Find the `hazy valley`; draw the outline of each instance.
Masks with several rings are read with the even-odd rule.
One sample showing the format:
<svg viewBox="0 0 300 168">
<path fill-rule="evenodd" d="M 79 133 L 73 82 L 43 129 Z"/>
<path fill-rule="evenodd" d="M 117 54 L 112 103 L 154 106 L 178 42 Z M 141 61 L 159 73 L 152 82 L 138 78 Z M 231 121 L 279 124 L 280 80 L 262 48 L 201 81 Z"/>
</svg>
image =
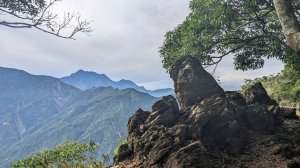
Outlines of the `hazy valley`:
<svg viewBox="0 0 300 168">
<path fill-rule="evenodd" d="M 79 71 L 68 77 L 57 79 L 52 77 L 32 75 L 24 71 L 7 68 L 0 68 L 0 104 L 2 108 L 0 110 L 0 120 L 1 124 L 0 135 L 0 147 L 1 151 L 0 158 L 2 164 L 6 165 L 13 160 L 20 159 L 34 152 L 53 147 L 67 140 L 75 140 L 81 142 L 86 142 L 91 139 L 100 144 L 99 152 L 108 154 L 112 157 L 113 151 L 119 143 L 119 134 L 126 139 L 126 134 L 128 118 L 139 108 L 146 110 L 150 110 L 153 103 L 159 99 L 148 94 L 160 96 L 174 93 L 173 89 L 164 89 L 156 91 L 148 91 L 143 87 L 137 86 L 134 82 L 127 80 L 122 80 L 118 82 L 114 82 L 103 74 L 97 74 L 93 72 Z"/>
</svg>

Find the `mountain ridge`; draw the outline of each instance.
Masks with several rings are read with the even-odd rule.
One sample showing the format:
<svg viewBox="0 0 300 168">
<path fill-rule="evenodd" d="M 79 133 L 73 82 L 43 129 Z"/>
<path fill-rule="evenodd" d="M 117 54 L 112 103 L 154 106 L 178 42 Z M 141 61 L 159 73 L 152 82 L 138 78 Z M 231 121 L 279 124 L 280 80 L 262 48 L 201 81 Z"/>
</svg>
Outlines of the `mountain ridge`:
<svg viewBox="0 0 300 168">
<path fill-rule="evenodd" d="M 11 161 L 19 159 L 39 150 L 51 148 L 59 144 L 64 142 L 64 139 L 85 141 L 91 138 L 96 142 L 103 145 L 99 152 L 106 153 L 112 155 L 114 148 L 118 145 L 119 133 L 124 137 L 126 136 L 126 127 L 128 118 L 140 107 L 146 110 L 151 108 L 151 104 L 159 99 L 143 92 L 140 92 L 133 88 L 116 89 L 111 86 L 104 86 L 94 87 L 84 91 L 62 82 L 61 80 L 50 76 L 42 75 L 33 75 L 25 71 L 12 68 L 8 68 L 0 67 L 0 151 L 1 149 L 0 158 L 1 164 L 8 166 Z M 108 79 L 107 75 L 102 75 L 102 77 Z M 121 82 L 129 82 L 122 79 Z"/>
<path fill-rule="evenodd" d="M 27 156 L 33 152 L 54 147 L 59 144 L 63 143 L 65 139 L 86 142 L 90 139 L 101 144 L 98 152 L 112 155 L 114 148 L 118 145 L 119 133 L 124 137 L 126 136 L 126 126 L 128 118 L 139 108 L 147 110 L 151 109 L 151 104 L 158 100 L 158 99 L 146 93 L 139 92 L 134 89 L 124 89 L 122 90 L 111 87 L 95 87 L 82 92 L 79 96 L 65 105 L 54 117 L 47 120 L 42 124 L 41 124 L 37 130 L 21 139 L 21 140 L 1 152 L 0 160 L 4 160 L 6 164 L 12 160 L 13 160 Z M 36 144 L 32 146 L 31 141 Z"/>
<path fill-rule="evenodd" d="M 82 91 L 72 86 L 68 85 L 53 77 L 41 75 L 33 75 L 26 72 L 25 71 L 12 68 L 8 68 L 0 67 L 0 143 L 0 150 L 4 151 L 7 147 L 12 145 L 18 141 L 23 137 L 37 129 L 37 126 L 43 123 L 47 119 L 51 118 L 58 113 L 60 108 L 66 103 L 78 95 Z"/>
<path fill-rule="evenodd" d="M 122 79 L 118 81 L 114 81 L 104 74 L 99 74 L 95 72 L 91 71 L 85 71 L 81 69 L 74 73 L 73 73 L 69 76 L 67 76 L 60 78 L 61 81 L 67 84 L 71 85 L 80 89 L 83 90 L 89 89 L 93 87 L 104 86 L 112 86 L 112 87 L 120 89 L 133 88 L 141 92 L 147 93 L 155 97 L 159 97 L 167 95 L 174 95 L 174 89 L 170 88 L 161 89 L 153 90 L 148 90 L 142 86 L 138 86 L 137 84 L 130 80 L 124 79 Z"/>
</svg>

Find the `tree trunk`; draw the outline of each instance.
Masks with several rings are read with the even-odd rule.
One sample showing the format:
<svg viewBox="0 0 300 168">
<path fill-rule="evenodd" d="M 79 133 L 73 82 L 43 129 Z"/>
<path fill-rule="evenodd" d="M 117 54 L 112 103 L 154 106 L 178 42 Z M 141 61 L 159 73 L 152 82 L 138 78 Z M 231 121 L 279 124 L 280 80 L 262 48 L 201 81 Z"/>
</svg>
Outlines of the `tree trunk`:
<svg viewBox="0 0 300 168">
<path fill-rule="evenodd" d="M 291 0 L 273 0 L 276 10 L 278 16 L 285 36 L 287 41 L 287 44 L 296 51 L 300 51 L 300 25 L 295 14 L 293 7 L 291 3 Z"/>
</svg>

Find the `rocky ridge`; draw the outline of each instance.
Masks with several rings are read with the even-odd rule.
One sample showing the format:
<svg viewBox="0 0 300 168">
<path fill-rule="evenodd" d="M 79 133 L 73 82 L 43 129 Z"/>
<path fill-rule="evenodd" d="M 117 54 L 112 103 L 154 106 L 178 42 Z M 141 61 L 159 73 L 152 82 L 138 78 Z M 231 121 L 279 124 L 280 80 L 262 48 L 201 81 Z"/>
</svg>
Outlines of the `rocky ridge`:
<svg viewBox="0 0 300 168">
<path fill-rule="evenodd" d="M 152 112 L 144 111 L 140 109 L 128 120 L 128 131 L 127 144 L 122 145 L 114 159 L 114 168 L 198 168 L 241 167 L 246 168 L 263 167 L 284 167 L 295 168 L 300 166 L 300 122 L 292 110 L 281 109 L 276 102 L 270 98 L 261 84 L 257 84 L 251 87 L 243 94 L 236 92 L 225 92 L 210 74 L 206 72 L 197 59 L 190 57 L 183 57 L 177 61 L 170 71 L 170 76 L 174 80 L 177 99 L 180 105 L 179 107 L 175 98 L 171 96 L 166 96 L 152 106 Z"/>
</svg>

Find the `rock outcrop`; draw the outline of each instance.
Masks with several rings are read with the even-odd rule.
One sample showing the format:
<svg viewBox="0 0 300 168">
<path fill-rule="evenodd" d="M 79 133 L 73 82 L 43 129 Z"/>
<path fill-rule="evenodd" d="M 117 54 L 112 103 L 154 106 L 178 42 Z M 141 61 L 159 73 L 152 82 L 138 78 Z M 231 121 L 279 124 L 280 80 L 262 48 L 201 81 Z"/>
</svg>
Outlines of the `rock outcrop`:
<svg viewBox="0 0 300 168">
<path fill-rule="evenodd" d="M 144 111 L 140 109 L 129 119 L 127 144 L 121 146 L 118 155 L 114 156 L 114 168 L 202 168 L 225 167 L 292 167 L 300 164 L 300 128 L 300 124 L 298 120 L 286 120 L 282 114 L 284 114 L 276 102 L 271 99 L 267 94 L 260 83 L 250 88 L 243 95 L 237 92 L 224 92 L 211 75 L 207 73 L 196 59 L 189 57 L 183 57 L 172 67 L 171 76 L 174 80 L 176 90 L 177 98 L 182 108 L 179 108 L 175 98 L 171 96 L 167 96 L 153 105 L 152 112 Z M 292 132 L 294 136 L 288 136 Z"/>
<path fill-rule="evenodd" d="M 255 104 L 255 103 L 267 105 L 273 105 L 278 106 L 277 102 L 269 97 L 269 96 L 264 88 L 260 82 L 255 84 L 245 91 L 245 93 L 243 94 L 246 100 L 246 103 L 249 104 Z"/>
<path fill-rule="evenodd" d="M 220 87 L 216 81 L 202 66 L 199 61 L 195 58 L 185 56 L 187 57 L 180 58 L 172 67 L 170 71 L 170 75 L 174 82 L 176 96 L 179 102 L 181 107 L 187 107 L 203 100 L 208 97 L 218 94 L 224 94 L 224 90 Z"/>
</svg>

